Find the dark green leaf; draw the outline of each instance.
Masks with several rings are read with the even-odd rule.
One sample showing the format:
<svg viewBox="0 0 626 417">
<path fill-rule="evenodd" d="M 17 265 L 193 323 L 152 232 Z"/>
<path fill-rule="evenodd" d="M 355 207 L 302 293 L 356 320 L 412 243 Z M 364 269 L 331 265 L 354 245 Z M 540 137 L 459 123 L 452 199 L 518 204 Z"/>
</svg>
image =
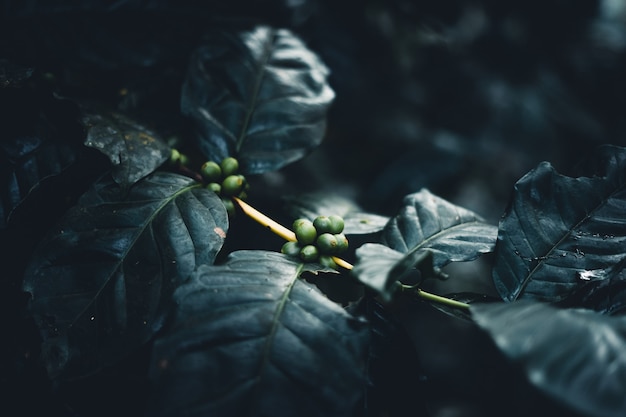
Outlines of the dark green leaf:
<svg viewBox="0 0 626 417">
<path fill-rule="evenodd" d="M 199 267 L 188 284 L 176 290 L 175 297 L 178 307 L 171 329 L 156 341 L 152 371 L 156 389 L 150 415 L 159 416 L 287 416 L 349 416 L 363 392 L 365 348 L 367 337 L 367 326 L 321 294 L 317 288 L 298 278 L 304 265 L 287 256 L 275 252 L 255 251 L 239 251 L 231 254 L 224 265 Z"/>
<path fill-rule="evenodd" d="M 572 310 L 558 309 L 542 303 L 525 300 L 509 303 L 474 304 L 470 307 L 472 315 L 477 324 L 487 331 L 503 353 L 524 369 L 530 381 L 548 395 L 586 416 L 599 417 L 620 417 L 626 415 L 626 354 L 626 318 L 607 317 L 588 310 L 578 309 Z"/>
<path fill-rule="evenodd" d="M 315 192 L 287 197 L 284 199 L 287 205 L 289 212 L 294 219 L 299 218 L 307 218 L 313 221 L 317 216 L 334 214 L 343 217 L 345 223 L 344 228 L 344 234 L 369 234 L 378 232 L 382 230 L 389 220 L 389 218 L 384 216 L 365 212 L 351 199 L 325 191 L 323 192 Z"/>
<path fill-rule="evenodd" d="M 12 213 L 42 181 L 50 177 L 58 175 L 76 161 L 76 150 L 67 144 L 56 143 L 40 138 L 27 136 L 4 142 L 0 140 L 0 180 L 2 184 L 2 195 L 0 199 L 0 229 L 5 228 L 9 221 Z"/>
<path fill-rule="evenodd" d="M 218 196 L 186 177 L 168 173 L 156 173 L 135 184 L 127 194 L 121 194 L 119 186 L 109 179 L 97 182 L 46 236 L 35 251 L 26 270 L 23 289 L 32 295 L 29 310 L 35 319 L 44 340 L 43 358 L 51 376 L 73 377 L 90 373 L 128 354 L 140 344 L 148 340 L 160 327 L 163 312 L 176 286 L 185 281 L 198 264 L 212 263 L 224 241 L 229 219 Z"/>
<path fill-rule="evenodd" d="M 544 162 L 527 174 L 516 183 L 513 199 L 500 223 L 493 277 L 497 289 L 502 298 L 510 301 L 523 298 L 530 298 L 548 301 L 560 301 L 590 281 L 607 280 L 621 271 L 620 263 L 626 256 L 625 246 L 626 242 L 626 192 L 624 188 L 626 172 L 626 153 L 623 148 L 612 147 L 603 149 L 610 152 L 611 157 L 601 154 L 601 160 L 605 162 L 603 177 L 594 176 L 574 178 L 559 174 L 549 163 Z"/>
<path fill-rule="evenodd" d="M 170 148 L 155 132 L 119 113 L 113 112 L 106 113 L 88 113 L 84 115 L 83 122 L 87 129 L 87 135 L 84 145 L 97 149 L 106 155 L 111 161 L 113 165 L 112 174 L 114 180 L 123 188 L 127 188 L 142 178 L 148 175 L 165 162 L 170 157 Z"/>
<path fill-rule="evenodd" d="M 390 272 L 403 258 L 403 254 L 380 244 L 370 243 L 366 243 L 356 250 L 357 261 L 354 266 L 351 272 L 360 282 L 380 294 L 385 301 L 391 300 L 393 294 L 397 288 L 395 284 L 398 277 L 390 276 Z"/>
<path fill-rule="evenodd" d="M 259 26 L 247 31 L 215 31 L 209 35 L 206 44 L 198 48 L 192 56 L 182 94 L 182 111 L 194 120 L 198 133 L 198 145 L 207 159 L 220 160 L 227 156 L 233 156 L 239 159 L 242 171 L 247 174 L 260 173 L 278 169 L 301 158 L 321 143 L 325 132 L 327 111 L 334 98 L 334 93 L 326 81 L 328 70 L 318 57 L 288 30 Z"/>
<path fill-rule="evenodd" d="M 497 234 L 497 228 L 484 222 L 480 216 L 466 209 L 457 206 L 432 194 L 426 188 L 418 192 L 405 197 L 404 206 L 399 213 L 388 223 L 383 232 L 383 243 L 396 251 L 407 254 L 428 251 L 432 252 L 434 268 L 440 268 L 451 262 L 470 261 L 485 253 L 492 252 Z"/>
</svg>

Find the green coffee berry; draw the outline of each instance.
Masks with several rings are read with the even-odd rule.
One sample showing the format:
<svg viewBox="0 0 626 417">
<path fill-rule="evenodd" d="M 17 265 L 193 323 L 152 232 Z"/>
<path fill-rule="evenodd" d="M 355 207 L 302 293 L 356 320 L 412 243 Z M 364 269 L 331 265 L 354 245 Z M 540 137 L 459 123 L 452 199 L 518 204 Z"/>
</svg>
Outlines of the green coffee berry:
<svg viewBox="0 0 626 417">
<path fill-rule="evenodd" d="M 231 199 L 226 198 L 222 198 L 222 202 L 224 205 L 229 216 L 232 217 L 236 214 L 236 209 L 234 203 Z"/>
<path fill-rule="evenodd" d="M 206 188 L 214 192 L 218 195 L 220 195 L 221 191 L 221 186 L 220 184 L 215 182 L 210 182 L 212 183 L 207 184 Z"/>
<path fill-rule="evenodd" d="M 295 256 L 295 257 L 299 256 L 301 249 L 302 249 L 298 242 L 292 241 L 288 241 L 283 245 L 281 249 L 281 253 L 291 256 Z"/>
<path fill-rule="evenodd" d="M 170 154 L 169 162 L 172 164 L 177 164 L 180 160 L 181 155 L 179 151 L 177 150 L 178 149 L 172 148 Z"/>
<path fill-rule="evenodd" d="M 234 196 L 239 194 L 243 190 L 244 184 L 244 180 L 243 176 L 237 175 L 230 175 L 223 180 L 221 185 L 222 189 L 222 193 L 227 196 Z"/>
<path fill-rule="evenodd" d="M 349 243 L 347 238 L 343 233 L 339 233 L 334 235 L 335 238 L 337 243 L 336 248 L 337 254 L 341 253 L 348 249 Z"/>
<path fill-rule="evenodd" d="M 329 267 L 333 269 L 338 269 L 338 266 L 331 255 L 320 255 L 318 262 L 322 265 L 326 267 Z"/>
<path fill-rule="evenodd" d="M 328 233 L 324 233 L 319 235 L 316 241 L 316 245 L 318 248 L 321 254 L 337 254 L 337 241 L 336 237 L 332 234 Z"/>
<path fill-rule="evenodd" d="M 298 242 L 302 245 L 307 245 L 311 244 L 315 241 L 317 236 L 317 232 L 313 224 L 310 220 L 306 219 L 297 219 L 293 224 L 293 230 L 296 236 Z"/>
<path fill-rule="evenodd" d="M 187 166 L 189 163 L 189 158 L 188 156 L 184 154 L 180 154 L 180 157 L 178 163 L 182 166 Z"/>
<path fill-rule="evenodd" d="M 331 224 L 329 232 L 333 234 L 337 234 L 342 232 L 344 228 L 344 221 L 342 217 L 340 216 L 335 215 L 331 215 L 327 217 L 329 218 Z"/>
<path fill-rule="evenodd" d="M 319 234 L 328 233 L 331 231 L 331 221 L 328 216 L 319 216 L 314 219 L 313 223 L 316 229 Z"/>
<path fill-rule="evenodd" d="M 228 157 L 224 159 L 223 159 L 220 165 L 222 172 L 222 176 L 227 177 L 233 175 L 238 171 L 239 167 L 239 165 L 238 160 L 233 157 Z"/>
<path fill-rule="evenodd" d="M 220 180 L 222 176 L 222 170 L 219 164 L 213 161 L 207 161 L 202 165 L 201 170 L 201 174 L 205 181 L 210 182 L 216 182 Z"/>
<path fill-rule="evenodd" d="M 317 248 L 313 245 L 306 245 L 301 248 L 299 255 L 300 259 L 306 262 L 312 262 L 317 260 L 319 255 L 319 252 Z"/>
</svg>

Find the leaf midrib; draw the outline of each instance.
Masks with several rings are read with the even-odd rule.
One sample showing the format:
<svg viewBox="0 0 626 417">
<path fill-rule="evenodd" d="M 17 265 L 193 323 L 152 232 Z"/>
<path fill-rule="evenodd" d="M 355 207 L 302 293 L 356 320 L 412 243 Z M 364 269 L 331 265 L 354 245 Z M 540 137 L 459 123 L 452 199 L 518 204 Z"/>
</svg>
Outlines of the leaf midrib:
<svg viewBox="0 0 626 417">
<path fill-rule="evenodd" d="M 87 303 L 85 307 L 67 327 L 69 331 L 77 321 L 97 299 L 102 291 L 105 289 L 110 282 L 111 278 L 124 262 L 127 257 L 129 252 L 134 248 L 136 242 L 143 234 L 148 226 L 152 223 L 156 216 L 160 213 L 162 209 L 176 199 L 180 195 L 194 188 L 198 188 L 202 185 L 198 183 L 193 183 L 185 187 L 184 187 L 168 197 L 162 200 L 162 202 L 144 222 L 138 228 L 138 232 L 124 251 L 122 256 L 120 256 L 119 261 L 114 263 L 115 266 L 110 270 L 112 271 L 89 303 Z M 138 200 L 132 202 L 135 203 L 149 200 Z M 108 202 L 104 204 L 111 204 Z"/>
<path fill-rule="evenodd" d="M 522 281 L 516 293 L 511 301 L 516 301 L 524 292 L 526 288 L 531 281 L 533 276 L 547 263 L 553 253 L 571 234 L 575 230 L 591 218 L 601 208 L 616 194 L 624 190 L 626 186 L 626 184 L 623 184 L 617 188 L 602 199 L 599 202 L 593 210 L 589 211 L 583 218 L 574 225 L 568 229 L 566 233 L 547 251 L 545 255 L 540 256 L 537 260 L 537 264 Z"/>
<path fill-rule="evenodd" d="M 260 61 L 258 64 L 258 69 L 253 86 L 252 94 L 247 104 L 246 109 L 245 118 L 244 118 L 240 132 L 237 138 L 236 148 L 236 152 L 239 152 L 242 146 L 255 109 L 255 105 L 258 101 L 258 97 L 263 79 L 264 79 L 265 67 L 272 54 L 274 41 L 276 34 L 275 30 L 271 29 L 268 35 L 269 40 L 265 43 L 265 47 Z"/>
</svg>

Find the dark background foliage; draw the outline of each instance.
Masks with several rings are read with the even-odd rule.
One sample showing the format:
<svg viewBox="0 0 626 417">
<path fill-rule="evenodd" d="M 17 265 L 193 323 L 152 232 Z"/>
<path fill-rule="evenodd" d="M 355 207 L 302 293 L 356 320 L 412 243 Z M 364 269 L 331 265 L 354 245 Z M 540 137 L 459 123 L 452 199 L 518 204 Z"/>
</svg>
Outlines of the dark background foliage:
<svg viewBox="0 0 626 417">
<path fill-rule="evenodd" d="M 37 146 L 58 142 L 73 144 L 83 140 L 74 105 L 58 97 L 72 97 L 95 101 L 136 117 L 167 138 L 185 137 L 190 126 L 180 113 L 180 89 L 190 55 L 208 29 L 239 18 L 292 29 L 331 69 L 330 83 L 337 96 L 330 112 L 326 140 L 310 156 L 281 170 L 256 178 L 252 196 L 257 207 L 280 218 L 282 197 L 301 191 L 335 191 L 358 202 L 365 210 L 393 216 L 405 195 L 425 187 L 441 197 L 478 213 L 495 225 L 509 200 L 513 183 L 541 161 L 548 160 L 561 172 L 569 173 L 589 150 L 604 142 L 626 146 L 626 2 L 617 0 L 481 1 L 459 0 L 444 2 L 398 0 L 294 1 L 285 0 L 177 1 L 30 1 L 0 2 L 0 140 L 3 164 L 17 151 L 3 145 L 18 136 L 38 138 Z M 129 415 L 137 415 L 144 391 L 145 352 L 140 352 L 93 382 L 70 384 L 54 390 L 37 361 L 37 331 L 21 316 L 24 299 L 18 290 L 22 269 L 36 239 L 74 202 L 107 163 L 96 151 L 83 150 L 67 157 L 79 161 L 70 172 L 51 180 L 57 186 L 43 189 L 15 214 L 29 228 L 3 231 L 1 240 L 4 269 L 1 290 L 3 342 L 0 352 L 1 415 L 14 404 L 25 413 L 46 410 L 52 415 L 91 415 L 81 410 L 96 408 L 103 416 L 127 402 Z M 430 415 L 474 415 L 498 411 L 501 404 L 485 391 L 514 392 L 517 379 L 511 378 L 505 388 L 496 383 L 503 372 L 509 372 L 494 349 L 468 328 L 442 331 L 440 326 L 455 326 L 437 312 L 429 309 L 409 335 L 429 333 L 418 352 L 424 363 L 407 362 L 407 370 L 392 385 L 398 389 L 385 395 L 411 395 L 398 380 L 420 380 L 434 400 Z M 243 220 L 233 226 L 228 246 L 277 249 L 276 242 L 249 234 L 254 225 Z M 519 404 L 542 404 L 532 392 L 525 398 L 505 398 Z M 490 280 L 483 279 L 467 287 L 490 293 Z M 46 194 L 46 189 L 57 189 L 60 184 L 66 192 L 63 198 Z M 73 397 L 72 410 L 59 399 L 59 394 Z M 104 385 L 109 390 L 106 399 L 97 395 Z M 397 349 L 405 354 L 407 344 L 399 343 Z M 391 411 L 401 416 L 399 404 Z"/>
</svg>

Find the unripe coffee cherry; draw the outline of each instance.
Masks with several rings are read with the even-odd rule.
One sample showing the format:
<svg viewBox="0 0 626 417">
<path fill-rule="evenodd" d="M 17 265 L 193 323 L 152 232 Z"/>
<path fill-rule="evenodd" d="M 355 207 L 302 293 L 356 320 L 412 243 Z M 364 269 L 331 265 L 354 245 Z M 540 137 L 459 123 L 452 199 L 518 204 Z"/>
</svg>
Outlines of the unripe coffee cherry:
<svg viewBox="0 0 626 417">
<path fill-rule="evenodd" d="M 220 195 L 221 191 L 221 186 L 220 184 L 215 182 L 210 182 L 212 183 L 207 184 L 206 188 L 209 189 L 214 192 L 218 195 Z"/>
<path fill-rule="evenodd" d="M 313 223 L 318 233 L 318 234 L 329 233 L 330 233 L 331 229 L 331 221 L 328 216 L 319 216 L 314 219 Z"/>
<path fill-rule="evenodd" d="M 227 198 L 222 198 L 222 202 L 224 205 L 229 216 L 229 217 L 233 217 L 236 213 L 236 209 L 234 203 L 231 199 Z"/>
<path fill-rule="evenodd" d="M 329 267 L 333 269 L 338 269 L 338 266 L 331 255 L 320 255 L 318 262 L 322 265 L 326 267 Z"/>
<path fill-rule="evenodd" d="M 338 254 L 343 252 L 348 249 L 349 245 L 349 243 L 347 238 L 344 233 L 339 233 L 334 235 L 335 238 L 337 243 L 336 249 Z"/>
<path fill-rule="evenodd" d="M 302 248 L 297 242 L 292 241 L 288 241 L 283 245 L 281 249 L 281 253 L 291 256 L 297 257 L 299 254 Z"/>
<path fill-rule="evenodd" d="M 222 170 L 219 164 L 213 161 L 207 161 L 202 165 L 201 170 L 201 174 L 205 181 L 210 182 L 215 182 L 219 181 L 222 177 Z"/>
<path fill-rule="evenodd" d="M 220 165 L 222 172 L 222 176 L 227 177 L 233 175 L 238 171 L 239 167 L 239 165 L 238 160 L 233 157 L 228 157 L 224 159 L 223 159 Z"/>
<path fill-rule="evenodd" d="M 243 190 L 244 186 L 244 177 L 240 175 L 231 175 L 226 177 L 223 181 L 221 185 L 222 189 L 222 193 L 227 196 L 235 196 L 239 194 Z"/>
<path fill-rule="evenodd" d="M 303 219 L 297 219 L 293 224 L 293 230 L 296 236 L 298 242 L 302 245 L 307 245 L 311 244 L 315 242 L 317 236 L 317 232 L 313 224 L 310 220 L 301 218 Z"/>
<path fill-rule="evenodd" d="M 306 262 L 312 262 L 317 260 L 319 256 L 319 252 L 317 248 L 313 245 L 304 245 L 300 251 L 299 255 L 300 259 Z"/>
<path fill-rule="evenodd" d="M 329 232 L 333 234 L 337 234 L 343 232 L 344 226 L 344 221 L 342 217 L 336 215 L 332 215 L 327 217 L 329 218 L 331 224 Z"/>
<path fill-rule="evenodd" d="M 338 245 L 336 237 L 332 234 L 328 233 L 324 233 L 318 236 L 316 241 L 316 245 L 318 248 L 321 254 L 337 254 L 337 245 Z"/>
</svg>

